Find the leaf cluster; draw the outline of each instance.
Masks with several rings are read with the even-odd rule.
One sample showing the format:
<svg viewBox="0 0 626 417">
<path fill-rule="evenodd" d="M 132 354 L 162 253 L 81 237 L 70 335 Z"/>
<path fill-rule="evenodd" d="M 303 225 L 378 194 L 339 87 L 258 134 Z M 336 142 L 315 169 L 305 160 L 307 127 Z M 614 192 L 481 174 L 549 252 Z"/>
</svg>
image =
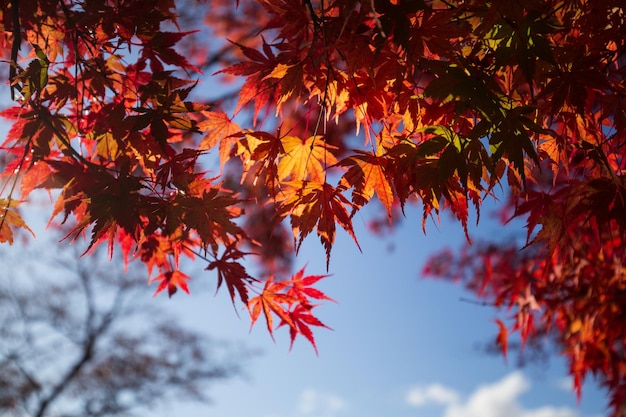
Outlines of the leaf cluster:
<svg viewBox="0 0 626 417">
<path fill-rule="evenodd" d="M 269 266 L 268 252 L 284 258 L 283 227 L 290 228 L 295 252 L 315 230 L 324 248 L 328 270 L 338 226 L 358 243 L 351 219 L 375 199 L 381 204 L 388 223 L 410 203 L 423 206 L 422 225 L 449 210 L 467 230 L 472 209 L 480 219 L 482 203 L 503 188 L 510 196 L 509 215 L 527 222 L 528 261 L 565 307 L 557 289 L 571 281 L 549 270 L 578 270 L 579 251 L 616 275 L 623 256 L 619 249 L 625 232 L 624 138 L 625 12 L 620 1 L 526 0 L 522 2 L 361 0 L 278 0 L 214 1 L 209 4 L 167 0 L 122 2 L 36 1 L 25 4 L 9 3 L 2 8 L 3 54 L 14 56 L 9 82 L 20 100 L 1 114 L 13 123 L 2 149 L 12 157 L 3 175 L 14 180 L 24 201 L 35 187 L 61 190 L 52 214 L 73 225 L 68 237 L 87 236 L 91 249 L 103 242 L 146 264 L 158 291 L 188 290 L 188 277 L 180 268 L 180 256 L 203 259 L 233 300 L 247 305 L 255 321 L 263 310 L 267 320 L 275 313 L 290 330 L 314 342 L 309 327 L 321 325 L 311 316 L 311 292 L 294 293 L 290 286 L 303 279 L 302 271 L 283 280 L 252 275 L 243 260 L 255 256 Z M 609 388 L 617 403 L 624 374 L 608 370 L 617 363 L 614 358 L 601 367 L 583 360 L 579 346 L 572 354 L 575 376 L 594 369 L 611 380 Z M 205 70 L 223 85 L 239 80 L 233 95 L 203 100 Z M 540 300 L 540 286 L 525 287 L 526 300 Z M 200 166 L 212 156 L 220 159 L 211 175 Z M 496 305 L 502 305 L 511 295 L 492 292 Z M 261 212 L 267 221 L 263 225 L 245 220 Z M 8 221 L 14 195 L 9 192 L 4 219 Z M 267 284 L 257 297 L 248 295 L 263 280 Z M 531 327 L 526 319 L 516 328 L 530 335 Z M 21 227 L 20 220 L 12 214 L 7 226 Z M 521 285 L 507 274 L 506 289 Z M 613 358 L 614 339 L 602 351 Z M 211 41 L 198 42 L 200 33 Z"/>
</svg>

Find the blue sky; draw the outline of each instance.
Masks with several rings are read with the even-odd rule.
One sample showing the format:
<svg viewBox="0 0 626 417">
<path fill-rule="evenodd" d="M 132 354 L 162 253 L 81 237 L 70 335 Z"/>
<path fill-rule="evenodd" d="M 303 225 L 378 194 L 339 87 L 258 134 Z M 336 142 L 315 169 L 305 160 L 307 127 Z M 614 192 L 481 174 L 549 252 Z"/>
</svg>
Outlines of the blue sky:
<svg viewBox="0 0 626 417">
<path fill-rule="evenodd" d="M 586 385 L 581 403 L 577 406 L 563 361 L 559 356 L 552 357 L 548 365 L 530 366 L 522 370 L 515 368 L 513 356 L 507 366 L 501 357 L 483 354 L 480 345 L 496 337 L 495 310 L 459 300 L 472 296 L 454 284 L 421 279 L 420 272 L 427 257 L 441 247 L 461 245 L 464 238 L 460 225 L 443 216 L 441 224 L 428 223 L 426 236 L 421 229 L 421 213 L 412 209 L 403 226 L 386 238 L 375 237 L 364 230 L 363 220 L 356 219 L 355 223 L 363 253 L 359 252 L 349 236 L 341 232 L 333 250 L 329 272 L 332 276 L 321 282 L 320 288 L 337 301 L 318 307 L 319 317 L 334 330 L 318 329 L 316 333 L 319 357 L 304 339 L 298 339 L 290 353 L 286 328 L 277 330 L 274 344 L 261 322 L 249 333 L 249 321 L 244 311 L 238 319 L 225 291 L 213 298 L 214 276 L 200 269 L 194 281 L 198 288 L 192 296 L 178 295 L 171 300 L 163 297 L 156 300 L 174 308 L 188 324 L 209 331 L 214 335 L 241 340 L 250 347 L 258 349 L 263 353 L 251 361 L 244 378 L 228 382 L 213 390 L 214 405 L 207 407 L 184 407 L 184 415 L 190 417 L 210 416 L 221 417 L 419 417 L 592 417 L 606 414 L 604 396 L 592 383 Z M 295 267 L 299 268 L 308 262 L 307 273 L 325 274 L 325 253 L 313 235 L 304 245 Z M 489 221 L 486 210 L 479 230 L 471 233 L 476 237 L 499 233 L 494 223 Z M 154 416 L 183 415 L 179 407 L 173 407 Z"/>
</svg>

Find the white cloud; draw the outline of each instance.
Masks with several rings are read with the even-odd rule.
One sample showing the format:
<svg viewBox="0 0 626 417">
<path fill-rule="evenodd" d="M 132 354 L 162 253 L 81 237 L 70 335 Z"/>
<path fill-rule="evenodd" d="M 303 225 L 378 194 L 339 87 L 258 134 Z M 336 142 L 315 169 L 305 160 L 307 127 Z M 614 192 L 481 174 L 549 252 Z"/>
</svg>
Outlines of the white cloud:
<svg viewBox="0 0 626 417">
<path fill-rule="evenodd" d="M 515 372 L 494 383 L 480 386 L 464 401 L 460 401 L 460 396 L 456 391 L 438 384 L 433 384 L 426 387 L 415 387 L 409 390 L 405 399 L 407 404 L 414 407 L 418 407 L 428 404 L 436 404 L 444 406 L 441 417 L 499 417 L 503 416 L 512 417 L 579 417 L 578 413 L 570 408 L 546 406 L 534 409 L 526 409 L 521 406 L 518 401 L 519 396 L 530 389 L 531 385 L 521 372 Z"/>
<path fill-rule="evenodd" d="M 415 387 L 409 390 L 406 397 L 406 402 L 412 406 L 421 406 L 430 403 L 435 403 L 443 405 L 453 404 L 459 401 L 459 397 L 456 392 L 439 384 L 432 384 L 425 387 Z"/>
<path fill-rule="evenodd" d="M 519 395 L 528 390 L 530 384 L 524 378 L 521 373 L 517 372 L 509 375 L 496 383 L 479 387 L 468 399 L 465 404 L 453 405 L 446 410 L 445 417 L 498 417 L 506 415 L 511 417 L 521 415 L 519 408 L 515 400 Z"/>
<path fill-rule="evenodd" d="M 347 402 L 337 395 L 324 393 L 311 389 L 307 389 L 301 393 L 297 407 L 297 416 L 308 417 L 334 417 L 343 411 L 347 409 Z"/>
</svg>

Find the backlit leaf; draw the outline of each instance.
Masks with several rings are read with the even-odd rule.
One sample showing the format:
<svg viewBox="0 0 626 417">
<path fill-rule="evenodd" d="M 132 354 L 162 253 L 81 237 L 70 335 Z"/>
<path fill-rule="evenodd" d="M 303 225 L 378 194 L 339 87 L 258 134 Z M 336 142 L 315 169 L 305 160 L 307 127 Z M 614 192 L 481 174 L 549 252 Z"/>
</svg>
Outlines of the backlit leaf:
<svg viewBox="0 0 626 417">
<path fill-rule="evenodd" d="M 285 153 L 278 165 L 278 176 L 279 180 L 286 180 L 301 181 L 308 180 L 322 183 L 325 179 L 325 167 L 336 164 L 337 160 L 332 153 L 333 147 L 326 144 L 321 136 L 312 136 L 305 140 L 299 138 L 294 136 L 286 136 L 281 139 L 282 146 Z"/>
</svg>

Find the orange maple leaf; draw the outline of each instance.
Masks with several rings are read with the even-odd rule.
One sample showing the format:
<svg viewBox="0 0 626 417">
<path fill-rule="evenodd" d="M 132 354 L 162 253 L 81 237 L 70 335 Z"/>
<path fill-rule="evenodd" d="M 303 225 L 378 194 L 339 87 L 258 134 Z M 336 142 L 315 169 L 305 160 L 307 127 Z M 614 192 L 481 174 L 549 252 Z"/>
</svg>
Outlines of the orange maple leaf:
<svg viewBox="0 0 626 417">
<path fill-rule="evenodd" d="M 230 151 L 233 145 L 237 140 L 236 134 L 242 130 L 239 126 L 235 123 L 222 111 L 205 111 L 201 112 L 205 119 L 198 123 L 198 129 L 206 134 L 199 146 L 199 150 L 210 149 L 219 144 L 220 167 L 222 167 L 229 158 Z"/>
<path fill-rule="evenodd" d="M 353 238 L 360 251 L 359 244 L 353 229 L 351 218 L 346 208 L 353 206 L 341 192 L 341 188 L 336 188 L 329 184 L 311 181 L 292 181 L 284 184 L 278 198 L 281 202 L 278 212 L 279 216 L 290 215 L 292 228 L 296 242 L 296 252 L 298 251 L 305 237 L 315 228 L 326 251 L 327 269 L 329 264 L 331 248 L 334 242 L 337 223 Z"/>
<path fill-rule="evenodd" d="M 281 181 L 287 179 L 298 181 L 308 180 L 322 182 L 325 180 L 325 167 L 336 164 L 337 161 L 335 157 L 330 151 L 337 148 L 325 143 L 322 136 L 312 136 L 305 140 L 294 136 L 286 136 L 280 139 L 285 153 L 278 165 L 278 176 Z"/>
<path fill-rule="evenodd" d="M 255 185 L 261 178 L 261 183 L 266 185 L 270 190 L 274 190 L 277 177 L 277 165 L 280 155 L 285 153 L 281 140 L 275 136 L 266 132 L 261 131 L 259 132 L 246 132 L 242 139 L 237 144 L 237 148 L 236 155 L 242 159 L 244 166 L 244 171 L 242 177 L 242 182 L 250 182 Z"/>
<path fill-rule="evenodd" d="M 351 166 L 342 178 L 342 184 L 348 187 L 354 187 L 352 201 L 357 209 L 368 203 L 375 193 L 380 201 L 386 209 L 389 219 L 392 215 L 392 207 L 394 199 L 393 191 L 385 171 L 386 161 L 384 157 L 375 155 L 368 152 L 357 151 L 355 155 L 345 159 L 338 164 L 341 166 Z"/>
<path fill-rule="evenodd" d="M 22 228 L 30 232 L 34 236 L 34 232 L 30 229 L 22 218 L 13 208 L 20 204 L 16 200 L 4 199 L 0 199 L 0 243 L 7 242 L 11 245 L 14 241 L 12 228 Z"/>
<path fill-rule="evenodd" d="M 288 284 L 284 282 L 275 282 L 271 276 L 266 282 L 262 292 L 258 295 L 250 299 L 248 303 L 248 307 L 251 318 L 251 328 L 260 316 L 261 311 L 263 311 L 268 331 L 273 340 L 273 333 L 274 329 L 273 320 L 273 314 L 275 314 L 291 327 L 295 326 L 288 314 L 287 309 L 289 305 L 298 300 L 281 292 Z"/>
</svg>

